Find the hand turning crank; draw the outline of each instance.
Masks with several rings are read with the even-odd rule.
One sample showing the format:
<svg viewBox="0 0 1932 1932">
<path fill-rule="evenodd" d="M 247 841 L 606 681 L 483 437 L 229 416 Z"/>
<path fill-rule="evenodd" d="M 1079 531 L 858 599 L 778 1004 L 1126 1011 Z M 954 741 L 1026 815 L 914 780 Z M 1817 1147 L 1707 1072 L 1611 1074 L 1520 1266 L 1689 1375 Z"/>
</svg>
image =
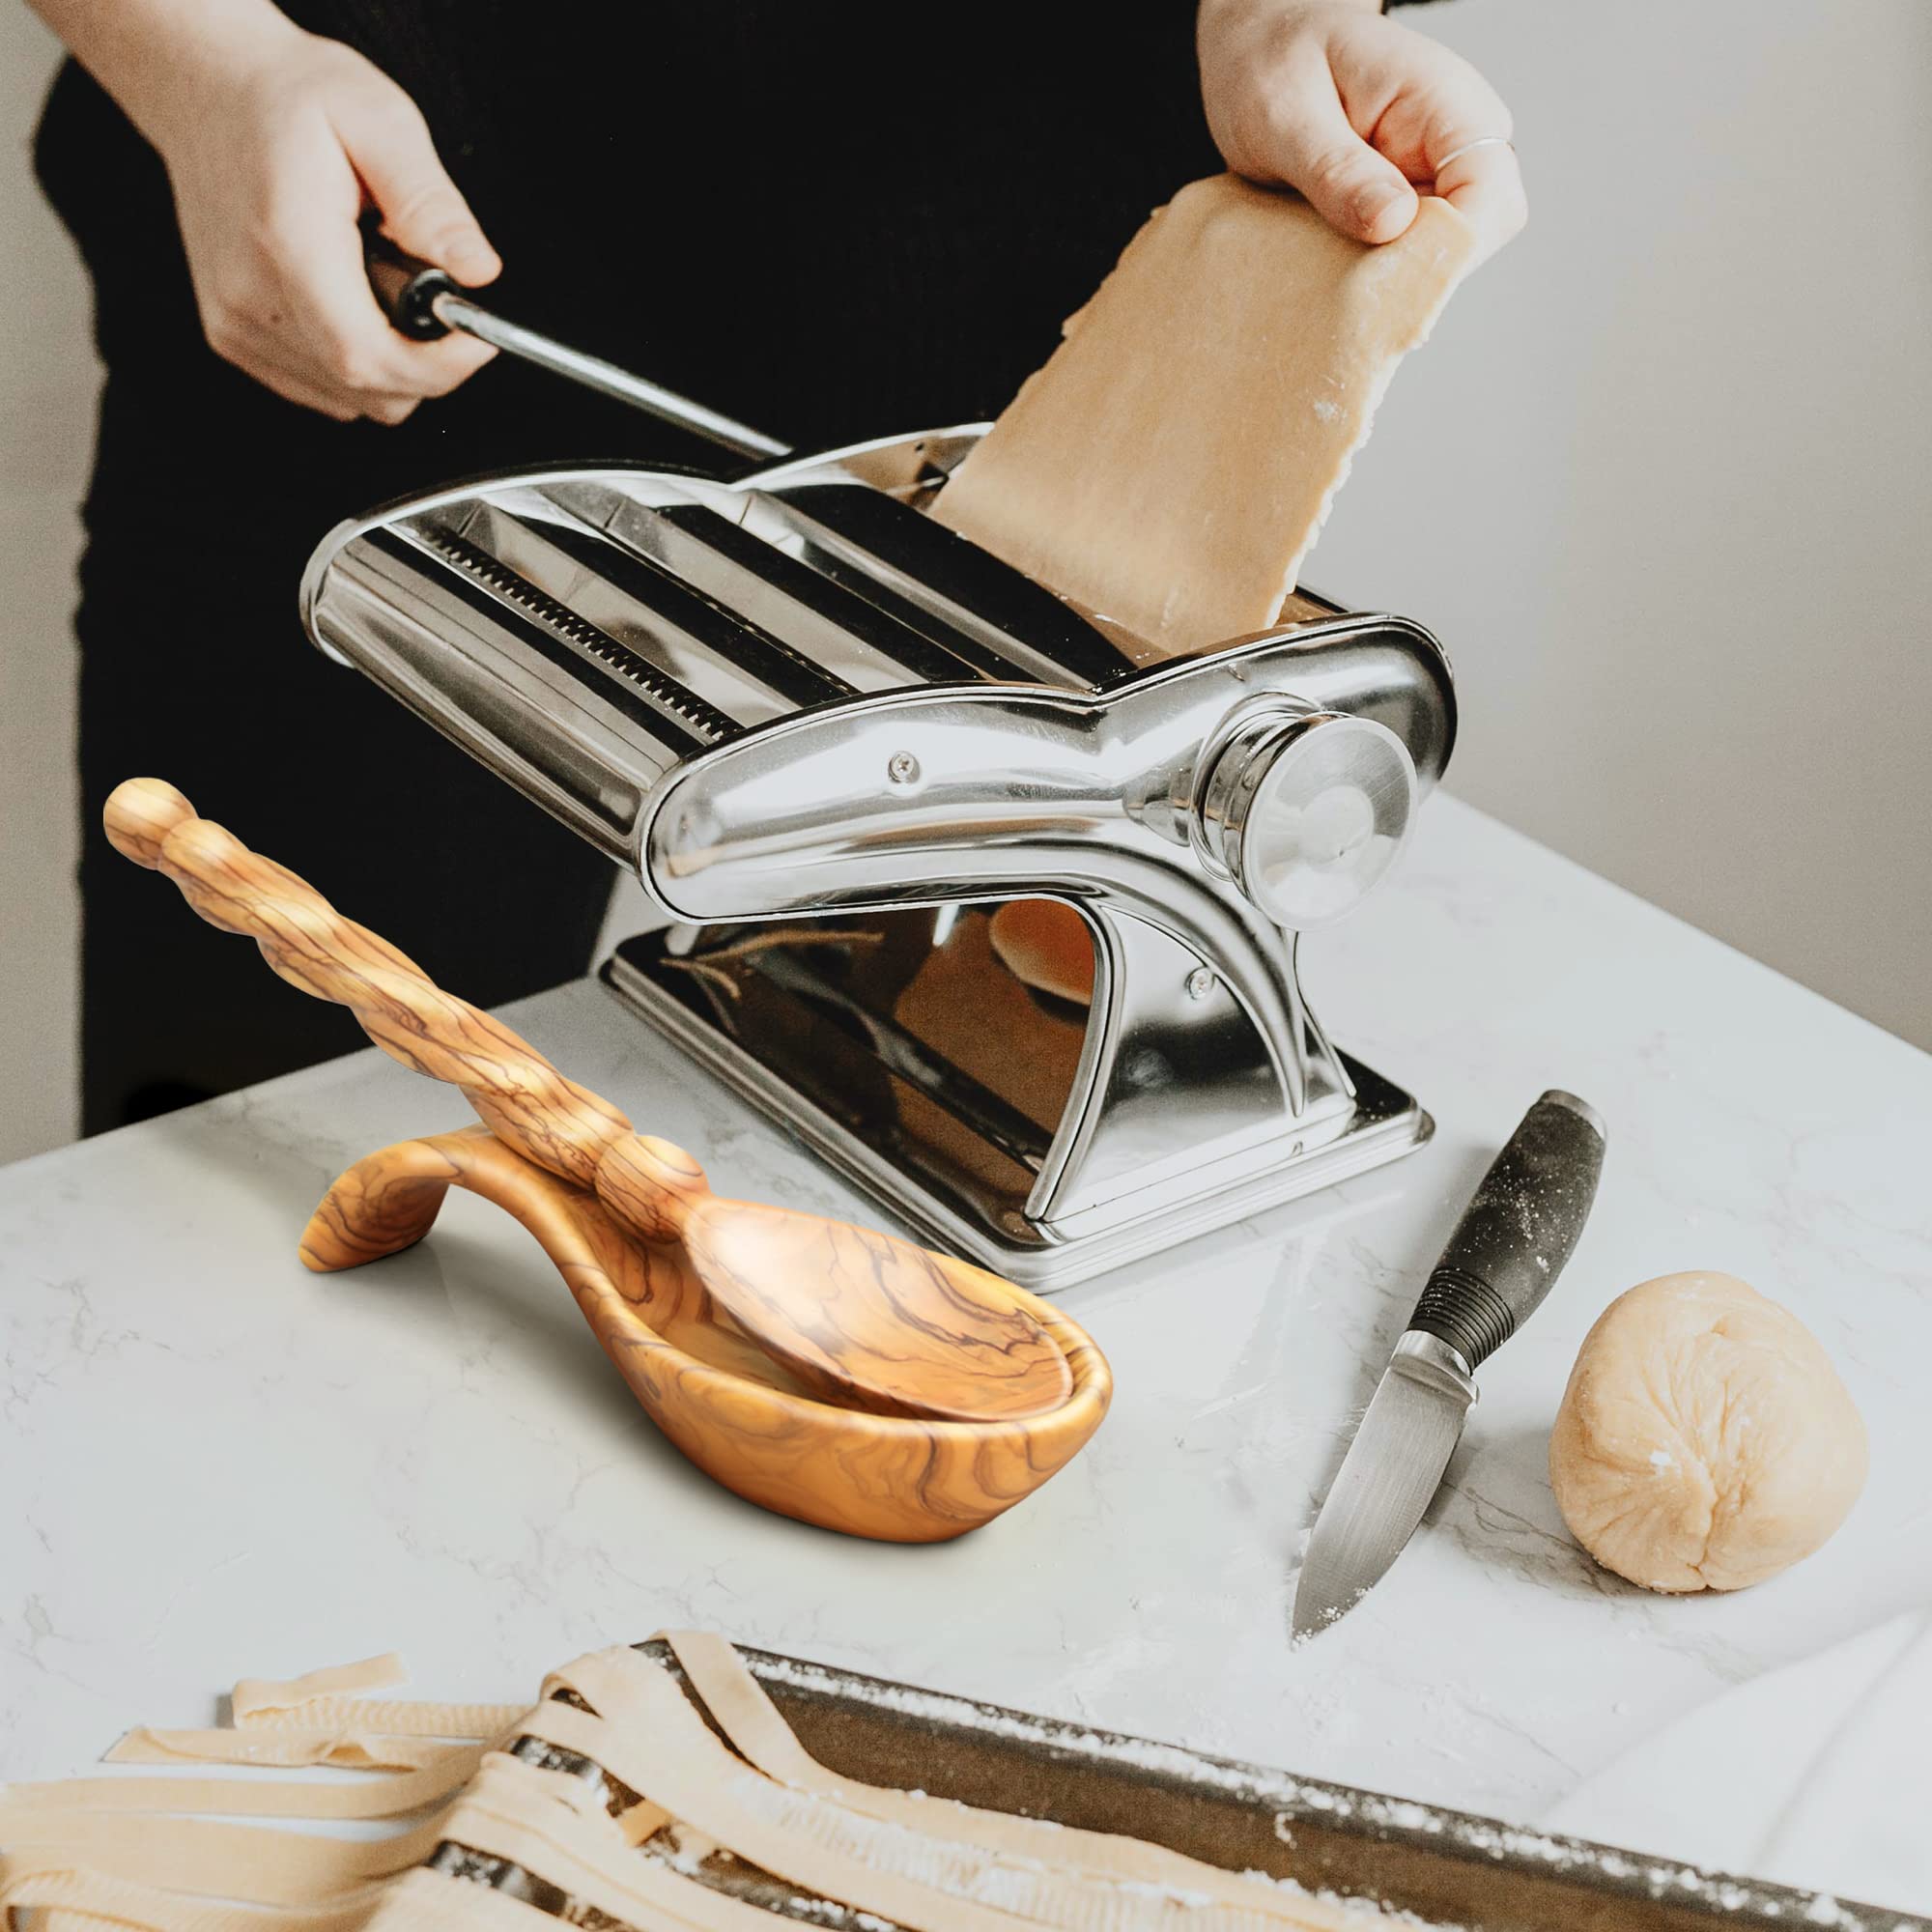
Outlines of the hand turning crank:
<svg viewBox="0 0 1932 1932">
<path fill-rule="evenodd" d="M 131 779 L 115 789 L 103 812 L 108 838 L 125 856 L 170 878 L 207 923 L 255 939 L 272 971 L 307 994 L 347 1007 L 376 1044 L 411 1069 L 460 1087 L 493 1133 L 532 1162 L 587 1191 L 648 1243 L 682 1243 L 714 1305 L 764 1351 L 827 1399 L 888 1414 L 974 1421 L 1037 1416 L 1065 1402 L 1073 1380 L 1064 1352 L 994 1275 L 893 1237 L 804 1212 L 715 1197 L 697 1161 L 668 1141 L 636 1133 L 623 1112 L 567 1078 L 500 1021 L 440 988 L 402 952 L 341 914 L 299 877 L 247 848 L 161 780 Z"/>
</svg>

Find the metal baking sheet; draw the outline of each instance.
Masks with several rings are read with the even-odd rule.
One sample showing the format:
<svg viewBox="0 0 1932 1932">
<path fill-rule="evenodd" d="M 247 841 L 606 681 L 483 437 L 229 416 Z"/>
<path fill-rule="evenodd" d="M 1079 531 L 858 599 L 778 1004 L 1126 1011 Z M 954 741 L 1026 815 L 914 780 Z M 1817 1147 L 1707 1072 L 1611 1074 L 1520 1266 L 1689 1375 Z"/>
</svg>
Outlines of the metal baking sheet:
<svg viewBox="0 0 1932 1932">
<path fill-rule="evenodd" d="M 739 1652 L 814 1758 L 842 1776 L 1072 1826 L 1142 1838 L 1236 1872 L 1254 1871 L 1440 1924 L 1487 1932 L 1706 1932 L 1716 1920 L 1735 1927 L 1836 1928 L 1836 1932 L 1932 1932 L 1932 1919 L 1741 1878 L 1091 1728 L 742 1647 Z M 826 1901 L 796 1898 L 741 1866 L 720 1870 L 713 1881 L 780 1915 L 837 1930 L 863 1918 Z M 518 1875 L 455 1865 L 439 1857 L 432 1865 L 519 1892 Z M 656 1640 L 639 1647 L 676 1673 L 668 1646 Z M 528 1754 L 556 1759 L 555 1748 L 531 1740 Z M 580 1760 L 569 1767 L 595 1780 L 600 1769 Z M 568 1918 L 570 1906 L 521 1894 Z"/>
</svg>

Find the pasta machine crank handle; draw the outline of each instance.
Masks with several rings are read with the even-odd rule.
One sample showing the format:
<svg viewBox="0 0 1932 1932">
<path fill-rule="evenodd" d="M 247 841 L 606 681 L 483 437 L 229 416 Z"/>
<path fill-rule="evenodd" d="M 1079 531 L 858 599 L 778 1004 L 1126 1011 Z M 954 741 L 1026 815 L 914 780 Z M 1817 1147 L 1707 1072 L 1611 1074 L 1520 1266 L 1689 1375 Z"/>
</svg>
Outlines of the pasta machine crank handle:
<svg viewBox="0 0 1932 1932">
<path fill-rule="evenodd" d="M 755 429 L 599 357 L 590 355 L 506 319 L 475 302 L 470 292 L 441 270 L 400 249 L 368 218 L 363 225 L 365 259 L 372 290 L 393 327 L 415 341 L 437 340 L 457 328 L 503 352 L 637 408 L 741 458 L 771 459 L 792 455 L 791 447 Z"/>
</svg>

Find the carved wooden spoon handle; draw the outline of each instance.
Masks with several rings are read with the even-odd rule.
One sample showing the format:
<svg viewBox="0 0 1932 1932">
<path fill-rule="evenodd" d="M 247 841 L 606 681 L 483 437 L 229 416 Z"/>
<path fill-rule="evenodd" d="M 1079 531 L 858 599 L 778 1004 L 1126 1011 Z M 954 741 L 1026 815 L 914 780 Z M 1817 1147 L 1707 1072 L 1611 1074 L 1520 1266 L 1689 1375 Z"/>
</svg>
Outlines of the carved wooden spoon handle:
<svg viewBox="0 0 1932 1932">
<path fill-rule="evenodd" d="M 254 938 L 271 969 L 304 993 L 347 1007 L 375 1043 L 407 1067 L 461 1088 L 485 1124 L 532 1162 L 580 1186 L 592 1187 L 632 1226 L 653 1239 L 674 1238 L 690 1208 L 708 1192 L 702 1170 L 688 1153 L 667 1142 L 634 1135 L 629 1119 L 611 1103 L 568 1079 L 516 1034 L 484 1011 L 439 988 L 408 956 L 368 929 L 347 919 L 307 883 L 197 814 L 182 793 L 158 779 L 133 779 L 115 788 L 102 814 L 108 838 L 125 856 L 170 878 L 201 918 L 218 927 Z"/>
</svg>

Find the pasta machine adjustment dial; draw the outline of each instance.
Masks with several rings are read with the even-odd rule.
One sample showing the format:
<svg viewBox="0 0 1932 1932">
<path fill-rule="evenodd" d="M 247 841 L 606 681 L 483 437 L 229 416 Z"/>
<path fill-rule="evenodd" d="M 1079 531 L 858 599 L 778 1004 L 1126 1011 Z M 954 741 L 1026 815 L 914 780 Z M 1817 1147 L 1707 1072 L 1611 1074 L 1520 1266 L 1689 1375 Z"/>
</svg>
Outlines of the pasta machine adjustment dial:
<svg viewBox="0 0 1932 1932">
<path fill-rule="evenodd" d="M 1255 907 L 1285 929 L 1304 931 L 1331 924 L 1351 913 L 1391 869 L 1408 839 L 1418 801 L 1418 780 L 1409 752 L 1398 734 L 1374 720 L 1274 699 L 1237 708 L 1205 746 L 1192 799 L 1191 841 L 1212 869 L 1233 880 Z"/>
</svg>

